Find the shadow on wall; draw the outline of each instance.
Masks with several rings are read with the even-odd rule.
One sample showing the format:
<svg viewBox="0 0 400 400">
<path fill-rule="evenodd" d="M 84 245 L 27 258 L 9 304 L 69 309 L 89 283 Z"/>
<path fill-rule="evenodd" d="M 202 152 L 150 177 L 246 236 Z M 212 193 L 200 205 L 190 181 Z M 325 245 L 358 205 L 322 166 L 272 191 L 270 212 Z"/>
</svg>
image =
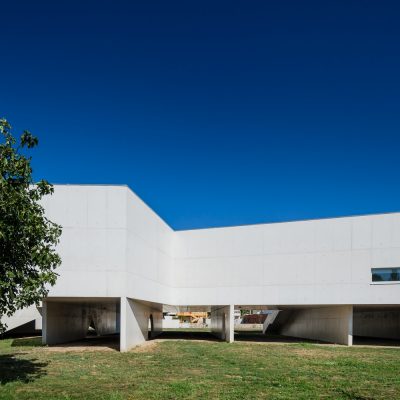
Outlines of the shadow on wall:
<svg viewBox="0 0 400 400">
<path fill-rule="evenodd" d="M 35 359 L 25 359 L 17 358 L 12 354 L 5 355 L 0 355 L 0 386 L 12 382 L 17 381 L 25 383 L 31 382 L 47 374 L 45 368 L 49 363 L 39 362 Z M 18 356 L 25 354 L 23 353 L 19 353 Z"/>
<path fill-rule="evenodd" d="M 22 325 L 21 325 L 2 334 L 1 337 L 7 338 L 10 337 L 35 336 L 41 334 L 41 329 L 36 329 L 35 322 L 35 320 L 34 320 Z"/>
</svg>

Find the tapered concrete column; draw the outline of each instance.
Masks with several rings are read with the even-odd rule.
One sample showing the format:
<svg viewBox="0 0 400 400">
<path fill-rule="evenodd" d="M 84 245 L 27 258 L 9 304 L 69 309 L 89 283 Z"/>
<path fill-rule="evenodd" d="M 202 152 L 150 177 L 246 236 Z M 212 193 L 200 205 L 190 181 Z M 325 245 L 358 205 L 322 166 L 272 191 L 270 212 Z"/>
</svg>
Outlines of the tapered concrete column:
<svg viewBox="0 0 400 400">
<path fill-rule="evenodd" d="M 211 330 L 213 334 L 222 340 L 224 340 L 229 343 L 234 341 L 234 305 L 228 305 L 226 306 L 211 306 Z"/>
<path fill-rule="evenodd" d="M 353 342 L 353 307 L 350 305 L 342 306 L 324 306 L 312 308 L 296 309 L 288 311 L 283 311 L 283 313 L 287 312 L 291 313 L 289 317 L 282 326 L 279 333 L 286 336 L 317 340 L 351 346 Z"/>
<path fill-rule="evenodd" d="M 162 305 L 160 304 L 148 303 L 124 297 L 122 297 L 121 302 L 120 317 L 121 315 L 120 330 L 120 351 L 125 352 L 138 345 L 142 344 L 147 340 L 160 334 L 162 330 Z"/>
</svg>

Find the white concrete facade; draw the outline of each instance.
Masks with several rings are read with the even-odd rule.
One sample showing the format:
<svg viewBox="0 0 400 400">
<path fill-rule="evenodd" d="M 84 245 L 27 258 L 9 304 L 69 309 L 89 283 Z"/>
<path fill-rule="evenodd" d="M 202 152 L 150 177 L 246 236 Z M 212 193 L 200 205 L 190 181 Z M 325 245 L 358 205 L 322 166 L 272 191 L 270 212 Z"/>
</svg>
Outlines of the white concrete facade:
<svg viewBox="0 0 400 400">
<path fill-rule="evenodd" d="M 238 305 L 263 305 L 273 308 L 296 306 L 317 310 L 324 306 L 331 306 L 328 319 L 324 313 L 304 311 L 302 317 L 314 320 L 315 332 L 304 333 L 305 337 L 350 344 L 352 339 L 342 339 L 352 334 L 351 323 L 343 322 L 350 315 L 348 310 L 354 305 L 378 306 L 383 305 L 400 306 L 400 284 L 377 284 L 371 281 L 371 268 L 400 267 L 400 213 L 207 229 L 174 231 L 126 186 L 56 185 L 54 195 L 45 199 L 43 204 L 50 219 L 62 225 L 63 233 L 58 250 L 62 259 L 57 284 L 50 289 L 48 301 L 54 298 L 118 298 L 120 303 L 121 350 L 125 350 L 145 340 L 149 313 L 153 310 L 153 322 L 158 325 L 162 305 L 187 306 L 208 306 L 214 315 L 219 336 L 228 341 L 233 341 L 233 306 Z M 297 323 L 287 328 L 288 334 L 300 332 L 302 324 L 299 313 Z M 326 328 L 330 333 L 325 334 L 319 325 L 325 324 L 337 320 L 336 326 Z M 222 317 L 219 310 L 225 310 L 224 334 L 217 319 Z M 47 322 L 44 329 L 46 341 L 50 342 Z"/>
</svg>

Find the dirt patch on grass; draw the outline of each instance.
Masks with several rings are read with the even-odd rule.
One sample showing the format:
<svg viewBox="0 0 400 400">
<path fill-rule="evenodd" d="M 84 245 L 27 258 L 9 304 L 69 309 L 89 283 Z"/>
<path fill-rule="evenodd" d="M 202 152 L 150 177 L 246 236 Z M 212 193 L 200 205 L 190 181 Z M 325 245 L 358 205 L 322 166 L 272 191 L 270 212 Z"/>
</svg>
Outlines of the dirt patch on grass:
<svg viewBox="0 0 400 400">
<path fill-rule="evenodd" d="M 153 341 L 161 343 L 162 342 L 178 342 L 183 343 L 187 342 L 204 343 L 216 343 L 217 341 L 213 339 L 191 339 L 193 338 L 188 339 L 172 338 L 158 338 Z"/>
<path fill-rule="evenodd" d="M 338 355 L 329 351 L 324 351 L 324 350 L 317 347 L 311 349 L 309 348 L 291 348 L 290 352 L 295 355 L 301 357 L 312 358 L 325 359 L 329 359 L 336 358 Z"/>
<path fill-rule="evenodd" d="M 155 351 L 157 346 L 158 346 L 158 340 L 150 340 L 152 341 L 147 341 L 142 344 L 137 346 L 130 350 L 130 352 L 137 353 L 144 353 L 151 352 Z"/>
<path fill-rule="evenodd" d="M 108 352 L 112 352 L 119 351 L 119 349 L 118 348 L 114 348 L 103 346 L 90 346 L 78 345 L 80 346 L 74 345 L 61 345 L 59 346 L 45 346 L 40 349 L 45 351 L 52 352 L 59 352 L 63 353 L 68 352 L 97 352 L 101 351 Z"/>
</svg>

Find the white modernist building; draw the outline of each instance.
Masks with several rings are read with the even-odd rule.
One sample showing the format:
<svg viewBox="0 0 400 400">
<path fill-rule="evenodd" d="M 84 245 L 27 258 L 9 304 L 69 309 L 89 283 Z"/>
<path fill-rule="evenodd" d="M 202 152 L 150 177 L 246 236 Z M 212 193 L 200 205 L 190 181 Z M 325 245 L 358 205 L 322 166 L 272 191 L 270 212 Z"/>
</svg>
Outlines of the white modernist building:
<svg viewBox="0 0 400 400">
<path fill-rule="evenodd" d="M 86 335 L 89 324 L 95 324 L 98 334 L 120 332 L 120 350 L 124 351 L 148 339 L 149 320 L 151 336 L 162 330 L 162 313 L 169 308 L 211 311 L 211 330 L 223 340 L 234 341 L 233 314 L 236 307 L 258 308 L 281 311 L 267 329 L 285 335 L 351 345 L 353 335 L 400 339 L 400 213 L 181 231 L 174 231 L 152 210 L 126 186 L 55 185 L 55 194 L 43 202 L 49 219 L 62 225 L 63 232 L 58 249 L 62 259 L 58 281 L 42 304 L 43 343 L 52 344 L 80 339 Z M 6 321 L 10 329 L 41 316 L 35 307 L 20 311 Z"/>
</svg>

